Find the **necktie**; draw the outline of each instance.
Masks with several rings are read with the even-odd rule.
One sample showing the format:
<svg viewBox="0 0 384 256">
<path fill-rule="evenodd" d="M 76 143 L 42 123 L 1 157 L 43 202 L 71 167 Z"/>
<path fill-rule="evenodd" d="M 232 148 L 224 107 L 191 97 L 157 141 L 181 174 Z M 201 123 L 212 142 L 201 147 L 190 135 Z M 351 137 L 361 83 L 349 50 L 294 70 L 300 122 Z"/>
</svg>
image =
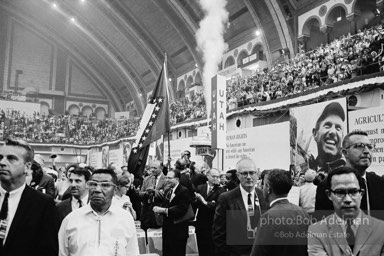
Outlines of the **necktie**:
<svg viewBox="0 0 384 256">
<path fill-rule="evenodd" d="M 7 224 L 6 220 L 8 215 L 8 204 L 9 192 L 6 192 L 5 195 L 1 208 L 0 215 L 0 248 L 4 247 L 3 246 L 3 242 L 5 238 L 5 234 L 7 229 Z"/>
<path fill-rule="evenodd" d="M 355 240 L 355 235 L 352 229 L 351 224 L 352 226 L 352 221 L 347 221 L 347 225 L 346 232 L 348 245 L 349 245 L 352 251 L 353 251 Z"/>
<path fill-rule="evenodd" d="M 8 211 L 8 204 L 9 192 L 6 192 L 5 195 L 2 205 L 0 213 L 0 220 L 4 220 L 7 219 Z"/>
<path fill-rule="evenodd" d="M 363 187 L 365 191 L 364 196 L 365 194 L 366 200 L 366 204 L 367 214 L 370 215 L 371 215 L 370 213 L 370 209 L 369 194 L 367 182 L 365 178 L 362 178 L 363 180 L 364 187 Z"/>
<path fill-rule="evenodd" d="M 250 192 L 248 195 L 248 214 L 250 218 L 250 220 L 251 228 L 252 228 L 256 227 L 256 223 L 255 214 L 254 208 L 252 204 L 252 195 Z"/>
<path fill-rule="evenodd" d="M 154 186 L 153 184 L 154 188 L 155 189 L 156 189 L 157 177 L 158 176 L 154 176 Z"/>
<path fill-rule="evenodd" d="M 172 188 L 170 189 L 169 190 L 166 197 L 167 200 L 170 201 L 173 190 Z"/>
<path fill-rule="evenodd" d="M 83 205 L 83 204 L 81 200 L 79 199 L 78 201 L 79 207 L 80 209 Z"/>
</svg>

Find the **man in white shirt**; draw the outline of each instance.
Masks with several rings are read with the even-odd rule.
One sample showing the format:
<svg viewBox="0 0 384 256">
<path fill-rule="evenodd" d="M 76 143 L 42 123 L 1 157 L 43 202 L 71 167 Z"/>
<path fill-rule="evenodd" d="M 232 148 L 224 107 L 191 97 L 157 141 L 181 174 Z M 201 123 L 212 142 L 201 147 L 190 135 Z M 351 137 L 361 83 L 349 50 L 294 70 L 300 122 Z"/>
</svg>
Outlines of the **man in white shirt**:
<svg viewBox="0 0 384 256">
<path fill-rule="evenodd" d="M 33 161 L 34 153 L 30 145 L 24 141 L 20 140 L 7 139 L 4 145 L 0 146 L 0 180 L 1 184 L 0 191 L 0 255 L 56 256 L 58 252 L 57 232 L 59 227 L 58 215 L 52 198 L 27 186 L 25 182 L 27 172 L 29 171 Z"/>
<path fill-rule="evenodd" d="M 68 167 L 68 178 L 70 185 L 71 197 L 57 204 L 57 208 L 59 212 L 60 220 L 61 221 L 71 212 L 78 209 L 82 207 L 88 203 L 88 188 L 86 183 L 90 178 L 91 172 L 87 166 L 81 167 L 75 164 Z"/>
<path fill-rule="evenodd" d="M 63 220 L 59 233 L 59 256 L 72 256 L 95 255 L 106 256 L 135 255 L 139 255 L 139 251 L 135 225 L 131 214 L 127 211 L 111 204 L 117 182 L 117 178 L 115 172 L 109 169 L 96 169 L 88 182 L 90 203 L 76 211 L 72 212 Z"/>
</svg>

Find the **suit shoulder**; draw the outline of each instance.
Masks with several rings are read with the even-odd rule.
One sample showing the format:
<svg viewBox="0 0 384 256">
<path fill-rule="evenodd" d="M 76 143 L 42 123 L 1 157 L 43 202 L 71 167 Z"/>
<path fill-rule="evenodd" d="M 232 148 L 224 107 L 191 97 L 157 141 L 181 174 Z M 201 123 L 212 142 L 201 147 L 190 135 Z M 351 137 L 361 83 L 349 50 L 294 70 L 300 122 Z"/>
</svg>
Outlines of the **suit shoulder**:
<svg viewBox="0 0 384 256">
<path fill-rule="evenodd" d="M 238 191 L 236 191 L 240 188 L 237 187 L 237 188 L 224 192 L 219 196 L 219 200 L 221 198 L 222 200 L 226 199 L 230 199 L 236 197 L 236 196 L 238 193 Z"/>
<path fill-rule="evenodd" d="M 25 191 L 26 195 L 27 195 L 34 198 L 33 200 L 37 200 L 46 202 L 49 201 L 53 201 L 52 197 L 41 192 L 31 188 L 28 186 L 26 186 Z"/>
<path fill-rule="evenodd" d="M 60 202 L 56 205 L 58 209 L 59 208 L 65 207 L 71 203 L 71 198 L 67 198 L 69 199 L 66 199 Z"/>
<path fill-rule="evenodd" d="M 201 184 L 199 185 L 198 185 L 196 189 L 199 191 L 203 190 L 206 185 L 207 184 Z"/>
</svg>

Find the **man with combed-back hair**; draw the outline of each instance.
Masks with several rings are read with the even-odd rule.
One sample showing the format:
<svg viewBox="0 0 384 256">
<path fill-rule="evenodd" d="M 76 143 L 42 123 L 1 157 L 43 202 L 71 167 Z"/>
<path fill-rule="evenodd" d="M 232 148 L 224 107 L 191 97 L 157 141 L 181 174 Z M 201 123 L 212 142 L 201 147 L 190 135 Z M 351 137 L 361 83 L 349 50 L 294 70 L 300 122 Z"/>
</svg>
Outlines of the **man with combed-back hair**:
<svg viewBox="0 0 384 256">
<path fill-rule="evenodd" d="M 59 226 L 58 214 L 54 203 L 53 198 L 33 189 L 26 185 L 26 175 L 29 171 L 33 162 L 34 154 L 33 150 L 27 142 L 20 140 L 9 139 L 5 141 L 5 145 L 0 146 L 0 180 L 1 184 L 0 191 L 0 255 L 5 255 L 54 256 L 58 256 L 58 245 L 57 234 Z"/>
</svg>

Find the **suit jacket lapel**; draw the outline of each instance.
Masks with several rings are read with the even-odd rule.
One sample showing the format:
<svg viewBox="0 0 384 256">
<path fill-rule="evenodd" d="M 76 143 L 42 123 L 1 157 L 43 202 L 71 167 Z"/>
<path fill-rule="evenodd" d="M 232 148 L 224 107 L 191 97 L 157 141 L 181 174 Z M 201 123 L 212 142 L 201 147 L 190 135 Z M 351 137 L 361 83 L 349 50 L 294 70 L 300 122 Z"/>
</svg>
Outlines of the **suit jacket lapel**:
<svg viewBox="0 0 384 256">
<path fill-rule="evenodd" d="M 243 200 L 239 185 L 239 186 L 235 188 L 236 195 L 235 193 L 234 197 L 236 198 L 235 203 L 236 206 L 234 210 L 241 210 L 242 216 L 243 214 L 242 221 L 243 219 L 246 223 L 247 221 L 247 214 L 245 206 Z"/>
<path fill-rule="evenodd" d="M 18 205 L 8 233 L 5 244 L 9 241 L 13 240 L 12 239 L 13 234 L 17 231 L 19 226 L 25 223 L 25 215 L 32 214 L 33 210 L 32 203 L 33 205 L 33 201 L 31 198 L 31 188 L 28 186 L 26 186 L 23 192 Z"/>
<path fill-rule="evenodd" d="M 207 196 L 207 188 L 208 184 L 204 184 L 201 188 L 202 188 L 201 194 L 203 197 L 203 198 L 207 199 L 209 195 L 209 193 Z"/>
<path fill-rule="evenodd" d="M 356 235 L 356 239 L 355 243 L 354 252 L 358 252 L 368 239 L 369 235 L 372 231 L 372 224 L 371 226 L 372 221 L 369 216 L 363 213 L 362 214 L 362 219 L 358 228 Z M 366 224 L 364 220 L 368 219 L 369 218 L 368 224 L 367 222 Z"/>
<path fill-rule="evenodd" d="M 332 214 L 331 216 L 326 219 L 326 220 L 328 224 L 329 232 L 328 234 L 333 234 L 331 237 L 336 243 L 339 247 L 344 253 L 346 255 L 350 255 L 350 251 L 349 253 L 350 248 L 344 235 L 344 232 L 342 228 L 337 222 L 337 220 L 335 214 Z"/>
</svg>

